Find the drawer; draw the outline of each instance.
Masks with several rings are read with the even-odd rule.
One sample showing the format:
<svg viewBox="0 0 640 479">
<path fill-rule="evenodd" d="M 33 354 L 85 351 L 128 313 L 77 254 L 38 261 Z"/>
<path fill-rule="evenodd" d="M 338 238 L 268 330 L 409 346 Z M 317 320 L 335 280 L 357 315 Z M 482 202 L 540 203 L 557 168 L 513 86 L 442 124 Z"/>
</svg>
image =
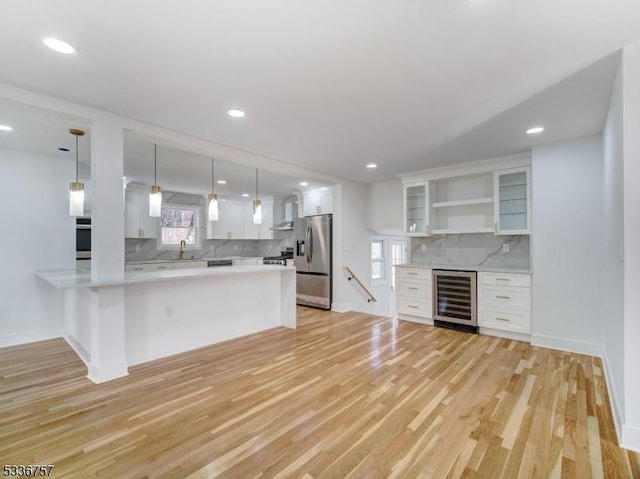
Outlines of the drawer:
<svg viewBox="0 0 640 479">
<path fill-rule="evenodd" d="M 426 318 L 432 318 L 432 305 L 431 301 L 418 301 L 406 298 L 399 297 L 397 300 L 397 313 L 404 314 Z"/>
<path fill-rule="evenodd" d="M 427 280 L 431 281 L 432 272 L 431 269 L 416 268 L 396 267 L 396 279 L 404 279 L 412 281 L 417 280 Z"/>
<path fill-rule="evenodd" d="M 154 271 L 154 265 L 150 264 L 146 263 L 148 264 L 137 264 L 125 265 L 125 272 L 143 272 Z"/>
<path fill-rule="evenodd" d="M 481 285 L 478 288 L 478 304 L 484 307 L 490 308 L 509 309 L 530 311 L 530 289 L 517 287 L 505 287 Z"/>
<path fill-rule="evenodd" d="M 168 263 L 158 263 L 151 266 L 154 266 L 154 271 L 158 271 L 171 270 L 173 269 L 173 267 L 172 263 L 166 262 Z"/>
<path fill-rule="evenodd" d="M 530 334 L 530 313 L 527 311 L 508 311 L 508 312 L 490 309 L 480 308 L 478 314 L 478 326 L 527 334 Z"/>
<path fill-rule="evenodd" d="M 484 272 L 480 272 L 478 275 L 478 284 L 490 285 L 507 286 L 523 287 L 530 288 L 531 276 L 528 274 L 504 273 Z"/>
<path fill-rule="evenodd" d="M 403 296 L 417 299 L 430 300 L 432 295 L 431 281 L 408 281 L 404 279 L 398 279 L 396 283 L 396 294 L 399 296 Z"/>
</svg>

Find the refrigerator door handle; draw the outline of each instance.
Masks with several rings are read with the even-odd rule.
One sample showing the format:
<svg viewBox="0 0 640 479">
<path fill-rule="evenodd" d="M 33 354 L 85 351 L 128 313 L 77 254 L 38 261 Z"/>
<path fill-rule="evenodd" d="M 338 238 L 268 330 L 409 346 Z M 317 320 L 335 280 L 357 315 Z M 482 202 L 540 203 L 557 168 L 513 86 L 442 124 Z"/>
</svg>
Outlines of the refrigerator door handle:
<svg viewBox="0 0 640 479">
<path fill-rule="evenodd" d="M 312 226 L 309 226 L 308 248 L 308 261 L 310 264 L 313 260 L 313 230 Z"/>
</svg>

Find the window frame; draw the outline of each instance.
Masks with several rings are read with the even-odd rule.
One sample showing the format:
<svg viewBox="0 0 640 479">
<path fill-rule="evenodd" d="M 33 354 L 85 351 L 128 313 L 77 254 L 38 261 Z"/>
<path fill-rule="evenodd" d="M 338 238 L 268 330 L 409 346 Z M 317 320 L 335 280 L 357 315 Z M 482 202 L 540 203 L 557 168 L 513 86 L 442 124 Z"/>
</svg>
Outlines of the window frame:
<svg viewBox="0 0 640 479">
<path fill-rule="evenodd" d="M 186 210 L 194 212 L 194 225 L 196 236 L 195 244 L 191 245 L 186 245 L 184 250 L 197 250 L 201 249 L 202 241 L 202 234 L 200 225 L 201 221 L 202 207 L 198 205 L 187 205 L 168 203 L 170 204 L 163 204 L 162 209 Z M 180 251 L 180 244 L 164 244 L 162 241 L 162 220 L 160 217 L 158 224 L 157 250 L 171 251 L 169 250 Z"/>
<path fill-rule="evenodd" d="M 387 263 L 388 265 L 388 242 L 386 237 L 382 236 L 371 236 L 369 239 L 369 279 L 372 286 L 382 285 L 388 283 Z M 373 259 L 373 247 L 374 243 L 381 243 L 381 258 L 377 259 Z M 381 278 L 373 278 L 374 263 L 378 263 L 381 264 Z"/>
</svg>

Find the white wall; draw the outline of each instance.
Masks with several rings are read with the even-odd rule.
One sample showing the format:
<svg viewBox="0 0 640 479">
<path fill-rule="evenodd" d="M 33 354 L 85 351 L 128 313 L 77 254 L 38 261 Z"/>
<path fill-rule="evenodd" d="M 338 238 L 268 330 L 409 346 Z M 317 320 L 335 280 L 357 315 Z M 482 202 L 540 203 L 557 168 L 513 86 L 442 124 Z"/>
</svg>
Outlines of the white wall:
<svg viewBox="0 0 640 479">
<path fill-rule="evenodd" d="M 369 243 L 371 234 L 366 225 L 369 210 L 367 190 L 367 185 L 346 181 L 341 184 L 333 186 L 334 214 L 334 245 L 333 254 L 334 258 L 333 309 L 337 311 L 351 310 L 380 315 L 388 315 L 389 307 L 388 283 L 377 286 L 372 286 L 370 280 Z M 367 287 L 377 299 L 377 303 L 367 303 L 367 296 L 354 281 L 349 281 L 343 266 L 349 266 L 358 277 Z"/>
<path fill-rule="evenodd" d="M 35 277 L 34 272 L 40 270 L 63 268 L 75 268 L 75 219 L 68 215 L 68 192 L 69 182 L 75 179 L 75 167 L 72 162 L 8 150 L 0 150 L 0 191 L 3 197 L 4 211 L 0 236 L 0 250 L 3 254 L 0 276 L 0 347 L 62 336 L 63 319 L 61 313 L 63 306 L 63 294 Z"/>
<path fill-rule="evenodd" d="M 622 99 L 622 68 L 620 68 L 615 81 L 603 134 L 604 157 L 603 172 L 603 224 L 602 307 L 602 315 L 603 355 L 616 429 L 621 432 L 621 425 L 624 421 L 624 370 L 624 265 L 623 260 L 624 230 L 623 207 L 623 148 Z"/>
<path fill-rule="evenodd" d="M 624 274 L 625 278 L 624 299 L 624 313 L 625 397 L 624 402 L 626 406 L 624 424 L 622 434 L 622 444 L 640 451 L 640 280 L 640 249 L 638 243 L 640 236 L 640 73 L 640 42 L 624 49 L 622 65 L 623 77 L 623 106 L 624 210 Z"/>
<path fill-rule="evenodd" d="M 367 225 L 370 230 L 376 233 L 402 235 L 403 233 L 403 191 L 401 179 L 387 181 L 374 183 L 367 185 L 367 200 L 369 204 L 367 219 Z"/>
<path fill-rule="evenodd" d="M 532 343 L 543 346 L 599 355 L 602 350 L 601 308 L 602 234 L 603 211 L 602 206 L 602 138 L 598 136 L 560 142 L 533 149 L 532 162 L 533 235 L 532 334 Z"/>
</svg>

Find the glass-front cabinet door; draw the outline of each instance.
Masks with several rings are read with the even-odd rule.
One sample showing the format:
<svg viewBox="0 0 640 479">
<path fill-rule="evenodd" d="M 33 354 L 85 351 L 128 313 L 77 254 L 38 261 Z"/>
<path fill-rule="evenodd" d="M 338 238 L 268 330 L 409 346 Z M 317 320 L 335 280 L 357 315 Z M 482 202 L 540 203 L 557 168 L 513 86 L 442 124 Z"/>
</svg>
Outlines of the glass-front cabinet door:
<svg viewBox="0 0 640 479">
<path fill-rule="evenodd" d="M 495 234 L 513 235 L 520 234 L 530 234 L 531 210 L 530 167 L 495 171 L 494 174 Z"/>
<path fill-rule="evenodd" d="M 418 183 L 404 184 L 404 230 L 406 235 L 413 236 L 425 236 L 429 234 L 429 205 L 428 182 L 422 182 Z"/>
</svg>

